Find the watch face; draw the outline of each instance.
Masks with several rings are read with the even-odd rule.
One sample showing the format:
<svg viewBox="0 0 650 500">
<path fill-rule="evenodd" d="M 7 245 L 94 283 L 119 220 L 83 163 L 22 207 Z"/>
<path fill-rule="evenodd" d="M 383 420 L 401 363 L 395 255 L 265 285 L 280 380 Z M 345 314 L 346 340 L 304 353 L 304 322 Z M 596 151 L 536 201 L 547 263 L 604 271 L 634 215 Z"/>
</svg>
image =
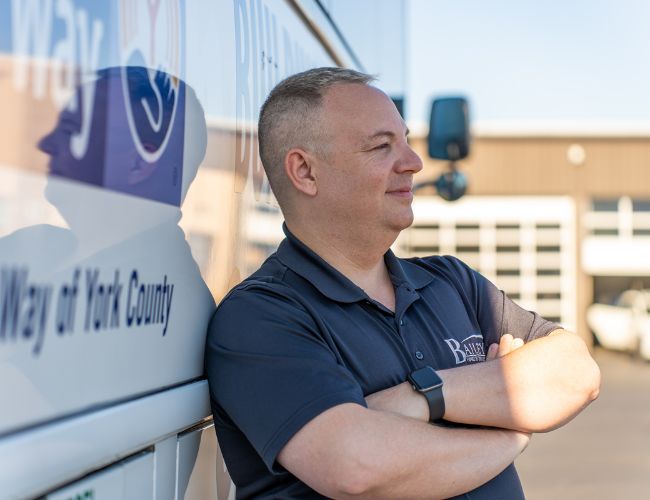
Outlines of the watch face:
<svg viewBox="0 0 650 500">
<path fill-rule="evenodd" d="M 438 375 L 433 368 L 427 366 L 411 373 L 409 377 L 411 381 L 419 391 L 425 391 L 434 389 L 443 385 L 442 379 Z"/>
</svg>

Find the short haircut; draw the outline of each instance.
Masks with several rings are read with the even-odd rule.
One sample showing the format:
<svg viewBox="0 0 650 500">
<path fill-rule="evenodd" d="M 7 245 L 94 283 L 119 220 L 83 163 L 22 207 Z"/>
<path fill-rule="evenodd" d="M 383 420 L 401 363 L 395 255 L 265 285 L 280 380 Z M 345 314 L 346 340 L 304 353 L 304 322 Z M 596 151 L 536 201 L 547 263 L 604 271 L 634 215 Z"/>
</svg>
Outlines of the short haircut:
<svg viewBox="0 0 650 500">
<path fill-rule="evenodd" d="M 318 144 L 319 124 L 318 114 L 324 93 L 332 86 L 341 83 L 367 85 L 376 79 L 373 76 L 349 69 L 334 67 L 321 67 L 308 70 L 288 77 L 275 86 L 267 98 L 261 109 L 258 126 L 258 136 L 260 157 L 272 189 L 282 208 L 286 198 L 286 191 L 288 180 L 284 174 L 284 162 L 287 152 L 295 146 L 323 154 L 322 144 Z"/>
</svg>

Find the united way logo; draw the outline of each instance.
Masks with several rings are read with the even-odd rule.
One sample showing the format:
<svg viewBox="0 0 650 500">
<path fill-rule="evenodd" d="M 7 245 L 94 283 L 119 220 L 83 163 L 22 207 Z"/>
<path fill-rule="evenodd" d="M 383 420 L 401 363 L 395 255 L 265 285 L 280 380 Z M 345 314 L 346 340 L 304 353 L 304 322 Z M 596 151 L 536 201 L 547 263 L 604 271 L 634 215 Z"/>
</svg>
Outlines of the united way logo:
<svg viewBox="0 0 650 500">
<path fill-rule="evenodd" d="M 482 334 L 474 334 L 460 341 L 454 338 L 448 339 L 444 339 L 454 356 L 457 365 L 468 363 L 473 363 L 485 361 L 485 351 Z"/>
<path fill-rule="evenodd" d="M 157 161 L 165 151 L 172 133 L 181 98 L 182 55 L 183 51 L 182 16 L 180 0 L 122 0 L 120 4 L 120 55 L 122 68 L 122 83 L 127 119 L 136 149 L 142 158 L 151 163 Z M 145 79 L 140 73 L 146 72 Z"/>
</svg>

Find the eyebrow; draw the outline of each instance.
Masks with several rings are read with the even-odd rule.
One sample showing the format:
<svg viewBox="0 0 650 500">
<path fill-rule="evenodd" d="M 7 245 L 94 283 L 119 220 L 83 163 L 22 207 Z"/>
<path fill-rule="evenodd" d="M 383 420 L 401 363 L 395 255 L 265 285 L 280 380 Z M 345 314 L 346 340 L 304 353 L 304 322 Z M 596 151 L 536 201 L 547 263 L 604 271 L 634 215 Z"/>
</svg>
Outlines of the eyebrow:
<svg viewBox="0 0 650 500">
<path fill-rule="evenodd" d="M 380 130 L 369 136 L 364 139 L 364 145 L 368 145 L 376 139 L 380 137 L 388 137 L 393 138 L 397 135 L 393 131 L 387 130 Z M 406 126 L 405 132 L 405 136 L 409 136 L 410 130 Z"/>
</svg>

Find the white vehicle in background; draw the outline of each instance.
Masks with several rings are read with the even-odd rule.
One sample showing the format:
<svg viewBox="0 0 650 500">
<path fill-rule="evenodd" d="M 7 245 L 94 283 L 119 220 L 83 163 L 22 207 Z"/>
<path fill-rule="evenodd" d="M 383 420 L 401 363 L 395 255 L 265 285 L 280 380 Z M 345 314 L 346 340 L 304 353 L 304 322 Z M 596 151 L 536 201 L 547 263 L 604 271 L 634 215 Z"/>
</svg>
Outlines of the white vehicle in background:
<svg viewBox="0 0 650 500">
<path fill-rule="evenodd" d="M 587 322 L 594 334 L 599 344 L 608 349 L 636 352 L 637 350 L 643 359 L 650 360 L 650 290 L 626 290 L 620 294 L 613 304 L 604 304 L 596 303 L 591 305 L 587 312 Z"/>
</svg>

